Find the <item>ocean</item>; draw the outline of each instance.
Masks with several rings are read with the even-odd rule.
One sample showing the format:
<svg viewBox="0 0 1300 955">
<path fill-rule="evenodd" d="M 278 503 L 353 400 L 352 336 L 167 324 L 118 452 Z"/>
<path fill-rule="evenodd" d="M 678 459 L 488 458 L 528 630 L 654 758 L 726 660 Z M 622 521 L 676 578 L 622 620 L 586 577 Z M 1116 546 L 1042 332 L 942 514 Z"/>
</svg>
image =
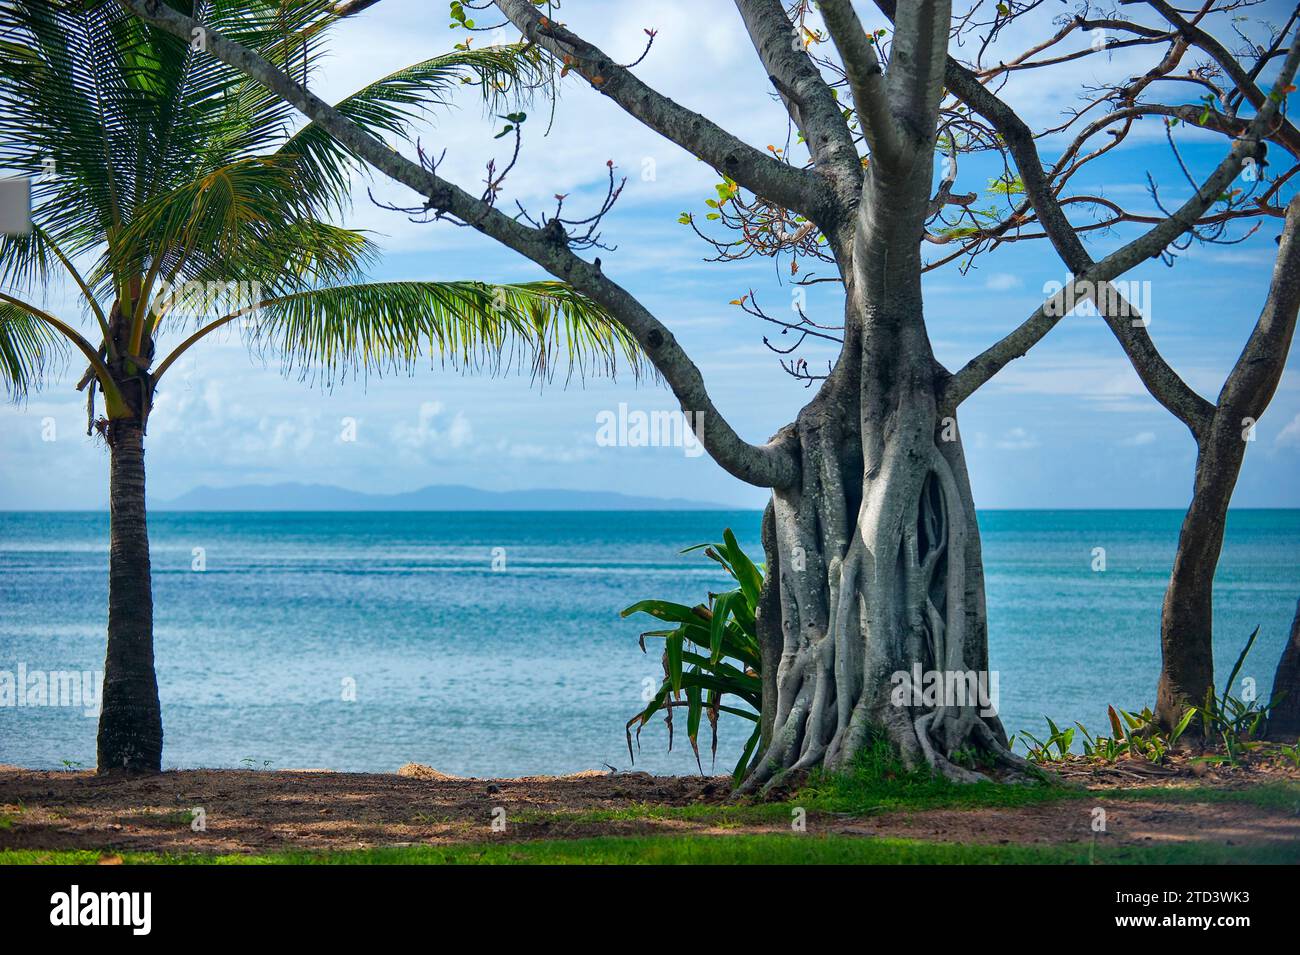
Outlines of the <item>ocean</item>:
<svg viewBox="0 0 1300 955">
<path fill-rule="evenodd" d="M 326 768 L 349 771 L 392 771 L 411 760 L 465 777 L 551 774 L 606 767 L 678 774 L 697 772 L 680 719 L 672 753 L 660 721 L 645 728 L 634 763 L 629 757 L 623 725 L 642 705 L 643 686 L 661 676 L 658 655 L 641 653 L 636 636 L 656 621 L 618 616 L 621 609 L 646 596 L 696 603 L 729 582 L 712 561 L 679 550 L 733 528 L 750 555 L 760 559 L 758 512 L 155 513 L 151 516 L 157 663 L 165 731 L 164 767 Z M 1158 615 L 1182 515 L 1172 511 L 997 511 L 981 513 L 988 596 L 991 668 L 999 673 L 999 708 L 1008 731 L 1042 732 L 1044 715 L 1102 730 L 1107 704 L 1135 710 L 1153 701 L 1159 661 Z M 0 671 L 101 670 L 106 616 L 108 519 L 105 513 L 0 513 Z M 1300 511 L 1240 510 L 1231 512 L 1215 596 L 1218 677 L 1221 685 L 1245 640 L 1257 625 L 1261 634 L 1242 672 L 1265 697 L 1300 593 Z M 0 763 L 40 768 L 94 766 L 96 723 L 79 708 L 0 706 Z M 747 733 L 737 721 L 721 725 L 715 770 L 729 772 Z M 701 732 L 704 770 L 711 769 L 707 726 Z M 1094 570 L 1097 548 L 1105 548 L 1105 571 Z"/>
</svg>

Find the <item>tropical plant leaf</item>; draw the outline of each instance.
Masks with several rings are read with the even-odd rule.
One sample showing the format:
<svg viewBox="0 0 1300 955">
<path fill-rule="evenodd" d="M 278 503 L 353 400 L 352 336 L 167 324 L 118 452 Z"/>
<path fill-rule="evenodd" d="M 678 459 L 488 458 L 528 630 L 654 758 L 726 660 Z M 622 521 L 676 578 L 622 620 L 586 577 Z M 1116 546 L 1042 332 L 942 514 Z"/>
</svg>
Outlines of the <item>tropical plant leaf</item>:
<svg viewBox="0 0 1300 955">
<path fill-rule="evenodd" d="M 39 385 L 48 363 L 64 354 L 64 339 L 46 323 L 25 310 L 7 301 L 0 301 L 0 380 L 8 396 L 15 400 L 21 400 Z"/>
<path fill-rule="evenodd" d="M 476 282 L 383 282 L 314 289 L 281 297 L 261 307 L 251 323 L 251 343 L 270 348 L 282 356 L 286 367 L 330 381 L 367 371 L 410 370 L 424 351 L 459 369 L 497 371 L 527 367 L 538 379 L 549 380 L 560 363 L 567 360 L 569 373 L 594 371 L 614 374 L 621 360 L 636 375 L 644 370 L 644 358 L 631 336 L 599 307 L 566 285 L 549 281 L 500 286 Z"/>
<path fill-rule="evenodd" d="M 176 282 L 248 283 L 259 287 L 259 297 L 283 300 L 272 317 L 286 333 L 286 356 L 320 374 L 409 364 L 411 352 L 391 336 L 416 328 L 428 333 L 415 347 L 438 344 L 441 357 L 462 367 L 505 366 L 518 360 L 548 381 L 556 368 L 611 370 L 620 355 L 638 372 L 645 366 L 632 338 L 583 297 L 553 282 L 501 287 L 506 300 L 489 316 L 474 283 L 408 283 L 405 288 L 361 284 L 376 250 L 363 233 L 329 223 L 350 186 L 349 154 L 310 123 L 302 127 L 294 107 L 199 46 L 155 28 L 111 1 L 8 0 L 0 5 L 0 170 L 32 178 L 33 234 L 0 238 L 0 287 L 18 290 L 46 287 L 75 260 L 92 310 L 101 318 L 115 301 L 127 310 L 133 349 L 158 332 L 157 292 L 171 295 Z M 549 60 L 534 46 L 520 44 L 476 50 L 462 49 L 394 71 L 339 103 L 340 111 L 375 135 L 410 139 L 414 125 L 468 84 L 488 109 L 522 102 L 549 77 Z M 334 0 L 180 0 L 180 9 L 264 57 L 300 83 L 312 83 L 338 15 Z M 10 371 L 36 372 L 40 363 L 10 364 Z M 379 305 L 379 315 L 345 310 Z M 199 326 L 220 314 L 191 315 Z"/>
<path fill-rule="evenodd" d="M 625 609 L 621 614 L 645 613 L 678 626 L 671 630 L 648 631 L 640 636 L 643 651 L 646 637 L 663 637 L 666 641 L 664 659 L 665 677 L 658 691 L 642 711 L 627 722 L 629 754 L 634 756 L 631 733 L 635 725 L 638 741 L 640 730 L 654 713 L 662 711 L 669 722 L 673 707 L 684 705 L 688 707 L 688 734 L 699 765 L 697 737 L 699 715 L 707 710 L 712 730 L 712 749 L 716 755 L 718 714 L 725 713 L 759 723 L 762 706 L 762 661 L 756 634 L 755 613 L 763 573 L 742 551 L 732 531 L 725 530 L 722 544 L 703 544 L 684 549 L 683 554 L 703 549 L 705 556 L 721 564 L 741 585 L 738 589 L 709 594 L 709 605 L 688 606 L 670 601 L 643 600 Z M 738 780 L 753 760 L 761 733 L 757 726 L 745 747 L 733 775 Z M 745 709 L 722 702 L 729 696 L 751 708 Z M 685 689 L 686 701 L 675 698 Z"/>
</svg>

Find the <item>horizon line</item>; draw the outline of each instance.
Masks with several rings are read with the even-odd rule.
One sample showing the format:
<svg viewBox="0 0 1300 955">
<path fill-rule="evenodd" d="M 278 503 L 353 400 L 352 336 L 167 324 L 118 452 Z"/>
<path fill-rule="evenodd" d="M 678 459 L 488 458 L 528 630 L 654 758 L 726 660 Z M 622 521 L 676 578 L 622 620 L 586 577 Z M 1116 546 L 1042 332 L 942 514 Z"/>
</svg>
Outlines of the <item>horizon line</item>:
<svg viewBox="0 0 1300 955">
<path fill-rule="evenodd" d="M 511 507 L 489 508 L 371 508 L 359 509 L 337 508 L 333 509 L 305 508 L 247 508 L 241 509 L 153 507 L 147 513 L 192 514 L 245 514 L 262 513 L 335 514 L 494 513 L 683 513 L 763 512 L 766 507 L 730 506 L 595 508 L 529 508 Z M 1050 507 L 1027 506 L 1023 507 L 976 507 L 976 512 L 1127 512 L 1160 511 L 1186 512 L 1186 507 L 1171 506 L 1153 507 Z M 109 514 L 109 508 L 0 508 L 0 514 L 58 513 L 69 514 Z M 1300 505 L 1286 506 L 1267 506 L 1240 505 L 1229 507 L 1228 511 L 1300 511 Z"/>
</svg>

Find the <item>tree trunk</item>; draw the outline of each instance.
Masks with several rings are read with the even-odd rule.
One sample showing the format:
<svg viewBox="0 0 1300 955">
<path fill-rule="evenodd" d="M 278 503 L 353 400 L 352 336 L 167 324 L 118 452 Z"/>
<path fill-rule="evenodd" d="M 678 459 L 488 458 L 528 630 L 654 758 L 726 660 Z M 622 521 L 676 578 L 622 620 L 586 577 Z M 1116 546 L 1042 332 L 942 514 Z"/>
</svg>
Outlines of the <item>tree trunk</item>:
<svg viewBox="0 0 1300 955">
<path fill-rule="evenodd" d="M 143 426 L 138 420 L 120 419 L 109 423 L 106 434 L 111 453 L 110 504 L 111 508 L 108 634 L 102 704 L 97 743 L 97 771 L 157 772 L 161 769 L 162 728 L 153 650 L 151 573 L 146 519 Z"/>
<path fill-rule="evenodd" d="M 975 687 L 988 689 L 987 632 L 979 536 L 956 425 L 937 422 L 932 401 L 921 400 L 880 428 L 894 433 L 885 443 L 880 468 L 864 474 L 859 439 L 843 423 L 854 418 L 828 413 L 829 402 L 811 405 L 797 424 L 805 469 L 801 488 L 775 494 L 771 507 L 776 547 L 769 550 L 765 593 L 779 592 L 781 650 L 773 675 L 764 640 L 763 754 L 743 786 L 746 791 L 777 785 L 783 777 L 814 767 L 845 768 L 874 737 L 888 739 L 909 768 L 928 765 L 953 780 L 974 781 L 985 777 L 958 762 L 959 755 L 983 753 L 992 761 L 1020 771 L 1025 763 L 1010 753 L 1001 722 Z M 911 693 L 917 666 L 923 675 L 942 674 L 958 695 L 923 702 Z"/>
<path fill-rule="evenodd" d="M 762 700 L 775 700 L 777 693 L 777 674 L 783 646 L 780 587 L 778 576 L 770 572 L 765 573 L 755 617 L 760 652 Z M 761 538 L 767 568 L 779 567 L 779 552 L 777 548 L 774 505 L 770 502 L 765 509 L 761 527 Z M 764 706 L 760 714 L 760 738 L 758 751 L 765 751 L 770 744 L 775 712 L 774 707 Z"/>
<path fill-rule="evenodd" d="M 1300 736 L 1300 602 L 1298 600 L 1296 614 L 1292 623 L 1289 638 L 1280 657 L 1275 673 L 1270 700 L 1278 699 L 1277 705 L 1272 709 L 1268 718 L 1268 737 L 1275 740 L 1296 741 Z"/>
<path fill-rule="evenodd" d="M 1203 705 L 1213 689 L 1212 601 L 1214 576 L 1221 550 L 1228 508 L 1254 425 L 1268 407 L 1279 381 L 1290 350 L 1300 304 L 1300 197 L 1291 198 L 1267 300 L 1247 343 L 1224 383 L 1217 403 L 1203 430 L 1196 428 L 1198 452 L 1193 500 L 1184 519 L 1170 582 L 1163 605 L 1161 626 L 1162 670 L 1157 692 L 1156 718 L 1165 729 L 1175 725 L 1190 705 Z M 1188 732 L 1199 731 L 1199 721 L 1193 721 Z"/>
<path fill-rule="evenodd" d="M 1162 667 L 1157 690 L 1156 719 L 1167 730 L 1177 725 L 1189 706 L 1203 706 L 1214 687 L 1213 641 L 1213 581 L 1221 552 L 1229 503 L 1242 465 L 1246 445 L 1240 426 L 1229 420 L 1229 416 L 1217 413 L 1198 451 L 1193 497 L 1183 520 L 1171 576 L 1162 607 L 1161 628 Z M 1200 725 L 1195 720 L 1186 732 L 1194 734 Z"/>
<path fill-rule="evenodd" d="M 776 553 L 769 547 L 766 589 L 779 589 L 781 645 L 774 695 L 765 688 L 762 718 L 766 746 L 742 785 L 742 791 L 770 790 L 814 767 L 846 769 L 870 741 L 886 739 L 908 768 L 927 766 L 953 780 L 984 780 L 975 763 L 1023 772 L 1028 765 L 1010 752 L 1007 738 L 989 698 L 987 627 L 979 533 L 955 416 L 940 413 L 939 398 L 949 376 L 934 358 L 923 318 L 919 244 L 931 173 L 929 163 L 917 162 L 902 182 L 871 166 L 868 198 L 859 209 L 853 236 L 834 243 L 846 286 L 845 339 L 839 362 L 789 430 L 799 450 L 800 481 L 774 492 L 771 507 Z M 937 679 L 945 692 L 927 695 Z"/>
</svg>

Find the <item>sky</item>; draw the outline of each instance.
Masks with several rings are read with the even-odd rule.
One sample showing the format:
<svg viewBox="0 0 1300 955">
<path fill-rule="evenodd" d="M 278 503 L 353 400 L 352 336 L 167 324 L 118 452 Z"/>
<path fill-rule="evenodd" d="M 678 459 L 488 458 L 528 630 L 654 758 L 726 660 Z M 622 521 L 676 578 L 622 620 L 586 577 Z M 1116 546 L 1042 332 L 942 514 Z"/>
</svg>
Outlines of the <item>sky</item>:
<svg viewBox="0 0 1300 955">
<path fill-rule="evenodd" d="M 284 482 L 324 483 L 373 492 L 400 492 L 432 484 L 465 484 L 495 490 L 546 488 L 595 489 L 759 508 L 767 497 L 687 447 L 606 447 L 598 423 L 612 414 L 674 410 L 667 387 L 630 378 L 539 385 L 526 375 L 467 377 L 426 360 L 415 372 L 321 386 L 284 373 L 274 356 L 253 354 L 234 332 L 194 348 L 168 373 L 156 398 L 147 438 L 150 498 L 163 502 L 195 487 Z M 717 176 L 705 165 L 628 117 L 615 105 L 571 78 L 549 124 L 544 103 L 526 121 L 522 159 L 507 181 L 503 201 L 546 210 L 559 192 L 573 211 L 598 206 L 610 159 L 628 184 L 603 226 L 602 268 L 668 325 L 701 370 L 717 407 L 744 438 L 760 443 L 793 418 L 812 394 L 783 371 L 762 338 L 772 331 L 728 302 L 750 292 L 774 314 L 790 307 L 792 287 L 770 260 L 710 264 L 711 249 L 676 221 L 683 210 L 703 214 Z M 962 405 L 959 416 L 978 508 L 1097 508 L 1184 507 L 1190 495 L 1196 449 L 1185 427 L 1148 396 L 1111 335 L 1097 317 L 1071 316 Z M 643 80 L 760 148 L 786 142 L 787 124 L 732 5 L 724 0 L 565 0 L 562 19 L 623 63 L 640 56 L 649 27 L 658 31 L 652 50 L 636 71 Z M 1265 301 L 1280 224 L 1272 219 L 1239 245 L 1191 246 L 1170 268 L 1154 260 L 1131 272 L 1155 343 L 1191 386 L 1213 401 Z M 0 509 L 97 509 L 107 501 L 107 450 L 85 435 L 85 399 L 73 389 L 83 369 L 70 359 L 25 404 L 0 406 Z M 954 369 L 1021 322 L 1068 273 L 1045 242 L 1022 242 L 980 258 L 965 276 L 952 266 L 925 276 L 926 318 L 938 358 Z M 463 227 L 414 223 L 370 200 L 411 205 L 417 197 L 396 184 L 360 171 L 346 225 L 369 230 L 384 252 L 371 278 L 519 281 L 546 277 L 534 265 Z M 435 1 L 385 0 L 337 29 L 314 91 L 331 100 L 460 41 Z M 1300 507 L 1300 380 L 1293 355 L 1271 406 L 1258 423 L 1233 502 L 1240 507 Z M 1148 172 L 1168 205 L 1191 192 L 1170 156 L 1161 124 L 1147 119 L 1124 144 L 1080 175 L 1077 185 L 1149 212 Z M 1018 76 L 1002 93 L 1036 129 L 1054 124 L 1091 81 L 1146 72 L 1152 51 L 1121 50 Z M 508 148 L 471 95 L 432 115 L 419 136 L 428 151 L 447 151 L 441 174 L 474 192 L 481 188 L 486 162 Z M 1179 143 L 1193 173 L 1205 176 L 1224 154 L 1224 141 L 1192 130 Z M 808 294 L 810 318 L 838 323 L 843 299 L 826 284 Z M 997 172 L 987 163 L 963 160 L 955 191 L 977 191 Z M 41 304 L 89 326 L 66 287 L 50 287 Z M 1052 28 L 1043 21 L 1019 27 L 1000 44 L 1009 56 Z M 1096 258 L 1136 233 L 1125 229 L 1087 240 Z M 1253 18 L 1281 20 L 1291 5 L 1271 0 L 1246 11 Z M 799 354 L 821 368 L 830 352 L 810 345 Z M 1039 149 L 1050 160 L 1065 140 L 1048 136 Z M 883 24 L 859 4 L 867 28 Z"/>
</svg>

